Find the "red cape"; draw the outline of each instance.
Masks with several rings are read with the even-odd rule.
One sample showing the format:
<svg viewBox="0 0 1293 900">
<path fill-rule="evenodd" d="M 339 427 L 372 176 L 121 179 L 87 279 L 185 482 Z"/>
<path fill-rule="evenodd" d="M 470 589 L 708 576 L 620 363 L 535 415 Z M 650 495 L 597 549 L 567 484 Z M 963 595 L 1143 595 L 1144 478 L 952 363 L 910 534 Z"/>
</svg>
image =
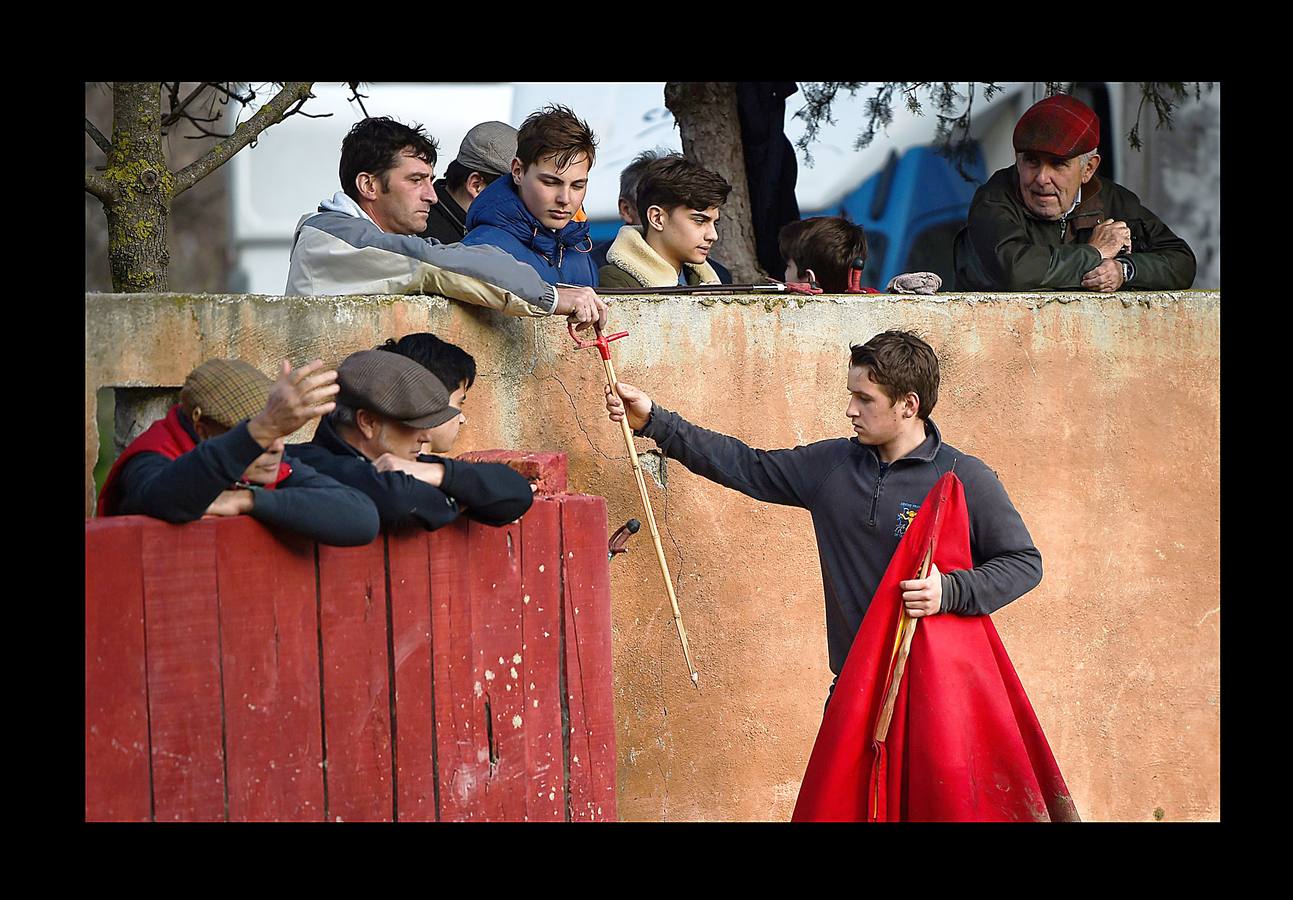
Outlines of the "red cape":
<svg viewBox="0 0 1293 900">
<path fill-rule="evenodd" d="M 898 582 L 916 577 L 935 529 L 934 503 L 941 487 L 950 487 L 942 509 L 934 560 L 941 573 L 973 567 L 963 484 L 949 471 L 929 493 L 891 560 L 852 646 L 819 731 L 791 821 L 1078 821 L 1077 811 L 1021 683 L 988 616 L 936 615 L 919 619 L 883 749 L 874 740 L 877 718 L 884 699 L 902 604 Z"/>
</svg>

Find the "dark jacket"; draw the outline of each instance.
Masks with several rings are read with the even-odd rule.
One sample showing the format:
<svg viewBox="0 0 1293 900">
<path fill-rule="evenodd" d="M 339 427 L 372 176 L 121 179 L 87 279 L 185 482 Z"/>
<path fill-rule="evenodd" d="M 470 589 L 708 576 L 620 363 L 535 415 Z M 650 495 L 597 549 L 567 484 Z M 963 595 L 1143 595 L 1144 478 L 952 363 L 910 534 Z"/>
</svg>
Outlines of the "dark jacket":
<svg viewBox="0 0 1293 900">
<path fill-rule="evenodd" d="M 1037 219 L 1026 208 L 1019 192 L 1017 169 L 1013 166 L 998 171 L 975 192 L 966 225 L 953 241 L 957 291 L 1083 290 L 1081 278 L 1103 261 L 1099 251 L 1087 243 L 1096 224 L 1108 218 L 1127 222 L 1132 234 L 1132 251 L 1119 257 L 1131 261 L 1134 271 L 1124 290 L 1187 290 L 1195 280 L 1195 257 L 1186 242 L 1171 232 L 1131 191 L 1096 175 L 1083 187 L 1079 206 L 1059 222 Z"/>
<path fill-rule="evenodd" d="M 433 184 L 437 197 L 437 202 L 431 206 L 426 230 L 420 234 L 421 238 L 432 238 L 446 244 L 460 243 L 467 232 L 466 223 L 467 213 L 450 194 L 446 179 L 440 179 Z"/>
<path fill-rule="evenodd" d="M 500 248 L 515 258 L 532 266 L 542 279 L 551 284 L 598 286 L 597 269 L 591 258 L 592 243 L 587 222 L 569 221 L 560 231 L 545 227 L 526 208 L 511 177 L 500 177 L 476 197 L 468 211 L 466 224 L 468 233 L 461 243 L 468 246 L 489 245 Z"/>
<path fill-rule="evenodd" d="M 830 669 L 838 675 L 873 596 L 909 522 L 936 480 L 956 462 L 955 472 L 964 485 L 969 516 L 973 569 L 942 574 L 942 611 L 963 615 L 979 615 L 994 612 L 1035 587 L 1042 577 L 1041 556 L 1000 481 L 983 462 L 943 443 L 934 422 L 926 422 L 927 439 L 908 455 L 888 465 L 881 463 L 877 449 L 853 439 L 830 439 L 791 449 L 767 451 L 753 449 L 736 439 L 697 427 L 657 404 L 640 435 L 654 439 L 664 453 L 697 474 L 759 500 L 809 509 L 812 516 L 823 576 Z"/>
<path fill-rule="evenodd" d="M 251 436 L 245 421 L 224 434 L 198 442 L 195 448 L 172 461 L 159 453 L 143 452 L 128 461 L 120 473 L 115 515 L 147 515 L 177 524 L 198 520 L 220 493 L 233 487 L 251 463 L 265 451 Z M 250 516 L 268 526 L 289 530 L 325 544 L 344 546 L 366 545 L 376 537 L 380 528 L 374 504 L 360 492 L 321 474 L 294 454 L 296 445 L 288 445 L 284 457 L 292 472 L 271 491 L 253 487 L 254 503 Z M 198 441 L 188 420 L 180 419 L 194 440 Z"/>
<path fill-rule="evenodd" d="M 362 491 L 375 504 L 383 528 L 396 529 L 418 525 L 430 531 L 447 525 L 461 514 L 490 526 L 501 526 L 516 520 L 528 510 L 534 500 L 526 478 L 506 465 L 494 463 L 474 463 L 431 455 L 419 455 L 418 461 L 444 464 L 445 472 L 440 488 L 401 472 L 379 472 L 371 461 L 345 441 L 332 424 L 331 417 L 323 417 L 311 442 L 297 446 L 297 456 L 338 481 Z"/>
<path fill-rule="evenodd" d="M 797 160 L 794 148 L 784 132 L 786 99 L 798 91 L 796 82 L 737 82 L 736 96 L 750 207 L 750 220 L 754 233 L 757 258 L 760 266 L 773 277 L 779 277 L 786 269 L 786 261 L 780 257 L 779 233 L 786 224 L 801 218 L 795 192 L 797 177 Z"/>
</svg>

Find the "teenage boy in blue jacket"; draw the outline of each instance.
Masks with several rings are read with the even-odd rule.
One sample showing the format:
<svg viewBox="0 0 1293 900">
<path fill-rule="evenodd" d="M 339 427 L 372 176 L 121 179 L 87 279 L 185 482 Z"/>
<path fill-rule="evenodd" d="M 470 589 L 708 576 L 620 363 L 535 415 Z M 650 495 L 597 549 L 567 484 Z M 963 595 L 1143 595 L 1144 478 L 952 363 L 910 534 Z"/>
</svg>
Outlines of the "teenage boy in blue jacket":
<svg viewBox="0 0 1293 900">
<path fill-rule="evenodd" d="M 589 126 L 566 107 L 551 105 L 528 116 L 517 133 L 517 156 L 512 162 L 511 176 L 498 179 L 475 198 L 468 212 L 465 246 L 492 245 L 530 265 L 547 283 L 594 287 L 598 285 L 598 270 L 591 253 L 593 245 L 582 207 L 596 151 L 596 139 Z"/>
</svg>

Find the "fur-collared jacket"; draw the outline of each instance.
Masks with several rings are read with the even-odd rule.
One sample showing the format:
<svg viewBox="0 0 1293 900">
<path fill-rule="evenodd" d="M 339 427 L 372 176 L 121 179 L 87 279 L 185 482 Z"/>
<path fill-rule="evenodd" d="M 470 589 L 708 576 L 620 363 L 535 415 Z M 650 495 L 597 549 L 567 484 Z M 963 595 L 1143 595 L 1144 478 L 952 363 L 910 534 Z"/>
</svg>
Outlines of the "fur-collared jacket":
<svg viewBox="0 0 1293 900">
<path fill-rule="evenodd" d="M 640 226 L 625 225 L 621 227 L 607 255 L 607 263 L 599 272 L 601 286 L 608 288 L 665 287 L 678 285 L 678 274 L 645 240 Z M 721 283 L 718 275 L 707 261 L 697 264 L 683 263 L 683 272 L 688 285 Z"/>
</svg>

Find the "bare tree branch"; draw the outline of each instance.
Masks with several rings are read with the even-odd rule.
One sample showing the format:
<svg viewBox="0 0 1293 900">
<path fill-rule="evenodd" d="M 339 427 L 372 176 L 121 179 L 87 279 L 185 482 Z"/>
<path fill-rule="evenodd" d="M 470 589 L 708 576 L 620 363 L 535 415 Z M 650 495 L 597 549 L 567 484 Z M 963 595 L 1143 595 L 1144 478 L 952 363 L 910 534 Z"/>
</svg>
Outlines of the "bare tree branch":
<svg viewBox="0 0 1293 900">
<path fill-rule="evenodd" d="M 351 89 L 352 95 L 347 101 L 357 102 L 365 117 L 369 115 L 362 101 L 369 95 L 364 95 L 359 92 L 359 88 L 363 82 L 347 82 L 347 86 Z"/>
<path fill-rule="evenodd" d="M 85 129 L 87 133 L 98 147 L 106 154 L 110 153 L 112 149 L 112 145 L 86 116 L 85 121 Z"/>
<path fill-rule="evenodd" d="M 176 107 L 175 100 L 178 96 L 178 82 L 171 91 L 171 111 L 162 119 L 160 127 L 164 129 L 184 118 L 193 118 L 184 114 L 185 108 L 208 87 L 216 86 L 212 83 L 202 82 Z"/>
<path fill-rule="evenodd" d="M 298 105 L 311 95 L 312 82 L 290 82 L 285 84 L 275 97 L 248 120 L 239 125 L 234 132 L 211 149 L 199 159 L 176 174 L 172 197 L 178 196 L 226 162 L 261 134 L 267 128 L 283 119 L 294 104 Z"/>
<path fill-rule="evenodd" d="M 85 190 L 105 204 L 113 200 L 114 192 L 112 187 L 107 179 L 92 169 L 87 168 L 85 178 Z"/>
</svg>

